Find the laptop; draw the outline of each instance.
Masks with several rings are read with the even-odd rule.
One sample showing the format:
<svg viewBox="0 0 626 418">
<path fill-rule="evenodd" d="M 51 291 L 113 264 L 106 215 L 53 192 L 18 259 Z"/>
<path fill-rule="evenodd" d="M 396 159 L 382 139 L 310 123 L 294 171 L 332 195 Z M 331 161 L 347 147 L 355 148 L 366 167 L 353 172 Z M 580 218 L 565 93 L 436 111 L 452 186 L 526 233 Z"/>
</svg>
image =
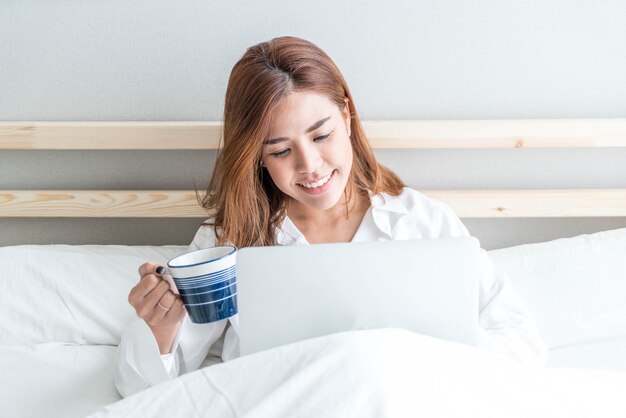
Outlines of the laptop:
<svg viewBox="0 0 626 418">
<path fill-rule="evenodd" d="M 245 355 L 279 346 L 343 331 L 391 327 L 407 329 L 422 334 L 457 342 L 476 345 L 478 324 L 478 263 L 480 246 L 474 237 L 454 238 L 322 244 L 291 246 L 254 247 L 239 249 L 237 256 L 237 275 L 240 355 Z"/>
</svg>

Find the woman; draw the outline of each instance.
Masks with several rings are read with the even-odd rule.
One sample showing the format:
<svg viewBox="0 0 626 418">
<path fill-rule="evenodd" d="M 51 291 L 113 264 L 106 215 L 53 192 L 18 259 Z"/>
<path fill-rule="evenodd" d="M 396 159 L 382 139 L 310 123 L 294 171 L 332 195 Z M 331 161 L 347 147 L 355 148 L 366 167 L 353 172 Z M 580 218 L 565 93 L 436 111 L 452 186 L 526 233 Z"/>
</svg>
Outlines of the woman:
<svg viewBox="0 0 626 418">
<path fill-rule="evenodd" d="M 395 174 L 377 162 L 366 138 L 345 80 L 331 59 L 315 45 L 299 38 L 284 37 L 250 47 L 233 68 L 227 88 L 224 115 L 224 140 L 203 206 L 215 213 L 213 218 L 201 226 L 190 247 L 190 251 L 230 242 L 238 247 L 469 236 L 467 229 L 449 207 L 405 186 Z M 180 298 L 171 291 L 168 283 L 159 276 L 157 263 L 145 263 L 139 269 L 140 281 L 130 292 L 129 301 L 141 319 L 125 329 L 118 353 L 116 384 L 121 394 L 125 396 L 189 371 L 237 356 L 237 316 L 211 324 L 193 324 L 187 318 Z M 507 353 L 523 362 L 542 364 L 546 357 L 546 350 L 533 322 L 515 295 L 507 278 L 494 267 L 483 250 L 480 286 L 480 346 Z"/>
</svg>

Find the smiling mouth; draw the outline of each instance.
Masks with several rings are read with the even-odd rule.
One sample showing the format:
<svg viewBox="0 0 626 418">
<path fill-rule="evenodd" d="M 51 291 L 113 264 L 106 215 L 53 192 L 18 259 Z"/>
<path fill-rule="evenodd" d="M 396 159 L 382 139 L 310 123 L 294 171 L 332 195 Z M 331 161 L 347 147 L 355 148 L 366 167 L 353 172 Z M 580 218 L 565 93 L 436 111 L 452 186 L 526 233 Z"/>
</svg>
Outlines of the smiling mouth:
<svg viewBox="0 0 626 418">
<path fill-rule="evenodd" d="M 327 183 L 331 178 L 335 172 L 335 170 L 333 170 L 330 174 L 321 179 L 316 182 L 312 183 L 297 183 L 298 185 L 307 189 L 315 189 L 321 187 Z"/>
</svg>

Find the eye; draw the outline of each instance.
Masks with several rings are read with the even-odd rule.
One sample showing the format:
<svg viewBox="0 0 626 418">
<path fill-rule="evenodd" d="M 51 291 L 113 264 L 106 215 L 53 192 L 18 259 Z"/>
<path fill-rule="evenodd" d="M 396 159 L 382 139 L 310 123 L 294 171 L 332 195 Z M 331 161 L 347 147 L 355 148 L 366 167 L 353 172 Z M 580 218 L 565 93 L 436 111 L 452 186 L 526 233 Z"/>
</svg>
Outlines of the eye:
<svg viewBox="0 0 626 418">
<path fill-rule="evenodd" d="M 283 150 L 271 153 L 271 155 L 278 158 L 286 156 L 289 153 L 290 149 L 285 149 Z"/>
<path fill-rule="evenodd" d="M 334 130 L 325 135 L 315 137 L 313 140 L 317 142 L 322 142 L 328 139 L 334 131 Z"/>
</svg>

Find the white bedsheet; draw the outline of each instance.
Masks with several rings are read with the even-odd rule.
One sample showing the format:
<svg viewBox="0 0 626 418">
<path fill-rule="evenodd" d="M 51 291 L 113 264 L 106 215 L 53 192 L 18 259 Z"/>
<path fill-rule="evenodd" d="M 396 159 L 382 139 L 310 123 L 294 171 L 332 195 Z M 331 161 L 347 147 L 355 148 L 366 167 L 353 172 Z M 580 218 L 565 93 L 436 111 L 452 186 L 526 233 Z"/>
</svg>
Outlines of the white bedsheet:
<svg viewBox="0 0 626 418">
<path fill-rule="evenodd" d="M 137 267 L 147 259 L 162 262 L 184 251 L 187 247 L 83 246 L 52 245 L 0 247 L 1 274 L 0 311 L 3 319 L 0 331 L 0 417 L 81 417 L 99 410 L 98 416 L 207 416 L 212 407 L 215 416 L 354 416 L 456 415 L 516 416 L 626 416 L 617 394 L 625 394 L 626 352 L 626 268 L 623 255 L 626 250 L 626 228 L 489 252 L 508 273 L 551 347 L 549 365 L 621 370 L 620 374 L 594 370 L 568 369 L 528 370 L 463 347 L 445 345 L 415 336 L 388 334 L 388 340 L 371 349 L 359 342 L 383 331 L 339 335 L 271 351 L 189 374 L 120 402 L 113 383 L 114 353 L 123 324 L 136 316 L 127 301 L 128 290 L 137 282 Z"/>
<path fill-rule="evenodd" d="M 442 417 L 462 416 L 493 417 L 626 417 L 626 373 L 584 369 L 546 368 L 529 368 L 480 349 L 423 336 L 397 329 L 382 329 L 341 333 L 280 347 L 193 372 L 151 388 L 104 408 L 91 417 L 187 417 L 196 416 L 219 417 L 411 417 L 415 416 Z"/>
<path fill-rule="evenodd" d="M 626 372 L 626 337 L 619 338 L 609 338 L 581 343 L 560 347 L 553 348 L 550 352 L 548 362 L 549 366 L 588 368 L 619 371 Z"/>
<path fill-rule="evenodd" d="M 96 411 L 106 405 L 121 399 L 114 386 L 113 377 L 114 358 L 116 346 L 91 346 L 69 345 L 57 343 L 48 343 L 28 346 L 0 346 L 0 417 L 29 417 L 64 418 L 83 417 Z"/>
</svg>

